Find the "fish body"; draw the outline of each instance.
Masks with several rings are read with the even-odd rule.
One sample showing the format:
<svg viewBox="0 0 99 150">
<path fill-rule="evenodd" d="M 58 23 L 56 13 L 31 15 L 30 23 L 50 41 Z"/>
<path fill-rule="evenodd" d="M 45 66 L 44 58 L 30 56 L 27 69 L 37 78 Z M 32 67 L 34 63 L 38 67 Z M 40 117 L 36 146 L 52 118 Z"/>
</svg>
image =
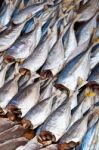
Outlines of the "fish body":
<svg viewBox="0 0 99 150">
<path fill-rule="evenodd" d="M 88 81 L 97 81 L 95 82 L 99 83 L 99 63 L 92 69 L 91 73 L 88 78 Z"/>
<path fill-rule="evenodd" d="M 8 50 L 8 49 L 16 40 L 19 36 L 23 28 L 25 23 L 23 23 L 14 27 L 11 27 L 11 29 L 6 29 L 8 30 L 4 33 L 2 34 L 4 35 L 0 36 L 0 52 L 7 50 Z"/>
<path fill-rule="evenodd" d="M 46 76 L 46 73 L 50 71 L 54 77 L 61 69 L 62 69 L 64 61 L 64 49 L 62 39 L 65 32 L 67 31 L 68 27 L 67 25 L 65 29 L 64 28 L 59 38 L 50 51 L 49 55 L 43 67 L 41 72 L 41 76 L 43 76 L 45 74 Z M 55 58 L 57 59 L 54 59 Z"/>
<path fill-rule="evenodd" d="M 80 54 L 72 60 L 70 60 L 72 61 L 68 63 L 70 64 L 67 64 L 59 75 L 57 80 L 56 83 L 56 84 L 60 84 L 66 87 L 72 91 L 74 91 L 78 83 L 79 77 L 83 80 L 86 80 L 89 74 L 90 70 L 90 53 L 89 51 L 82 56 L 82 54 Z M 82 69 L 85 68 L 87 69 Z"/>
<path fill-rule="evenodd" d="M 41 128 L 40 135 L 39 133 L 38 140 L 44 145 L 49 145 L 53 142 L 57 142 L 64 133 L 69 124 L 71 116 L 71 114 L 70 101 L 66 103 L 66 102 L 67 101 L 63 102 L 63 104 L 54 111 L 47 119 L 44 123 Z M 63 122 L 62 124 L 61 126 L 61 122 Z"/>
<path fill-rule="evenodd" d="M 83 118 L 79 120 L 70 127 L 69 129 L 63 136 L 60 140 L 59 143 L 59 148 L 60 150 L 64 149 L 68 149 L 69 150 L 70 148 L 74 148 L 77 144 L 78 146 L 78 143 L 80 143 L 85 134 L 87 130 L 88 116 L 87 116 L 83 117 Z"/>
<path fill-rule="evenodd" d="M 78 149 L 79 150 L 87 150 L 85 149 L 90 150 L 90 147 L 93 139 L 96 131 L 97 123 L 96 123 L 90 128 L 89 128 L 83 139 L 81 144 Z"/>
<path fill-rule="evenodd" d="M 15 9 L 18 4 L 18 0 L 13 0 L 15 1 L 8 0 L 10 1 L 5 1 L 7 2 L 5 8 L 5 9 L 2 13 L 1 11 L 0 20 L 0 30 L 7 25 L 8 25 L 8 24 L 10 21 L 13 13 Z"/>
<path fill-rule="evenodd" d="M 9 81 L 5 84 L 4 85 L 1 89 L 0 87 L 0 98 L 1 96 L 0 101 L 0 106 L 3 108 L 7 107 L 6 106 L 13 97 L 17 94 L 18 90 L 18 81 L 20 77 L 20 75 L 17 75 L 15 78 Z"/>
<path fill-rule="evenodd" d="M 27 35 L 21 37 L 13 44 L 15 45 L 11 45 L 13 46 L 9 48 L 5 57 L 7 57 L 7 55 L 16 59 L 17 60 L 23 60 L 27 58 L 32 53 L 39 42 L 41 35 L 41 23 L 38 23 L 36 27 L 32 32 Z"/>
<path fill-rule="evenodd" d="M 22 137 L 14 139 L 12 139 L 5 142 L 1 144 L 0 145 L 0 149 L 3 150 L 8 150 L 8 146 L 10 150 L 14 150 L 15 149 L 21 145 L 25 145 L 28 141 L 26 138 Z"/>
<path fill-rule="evenodd" d="M 35 83 L 31 84 L 21 91 L 20 90 L 19 94 L 12 99 L 7 106 L 8 110 L 10 110 L 10 106 L 14 106 L 13 105 L 18 108 L 21 109 L 22 117 L 35 105 L 36 105 L 39 100 L 40 85 L 39 82 L 37 82 L 34 84 Z"/>
<path fill-rule="evenodd" d="M 37 5 L 35 6 L 31 5 L 33 6 L 28 6 L 28 7 L 20 11 L 13 19 L 13 23 L 15 24 L 19 24 L 23 22 L 27 19 L 27 16 L 29 16 L 33 17 L 35 14 L 36 13 L 41 10 L 43 9 L 45 4 L 41 5 Z"/>
<path fill-rule="evenodd" d="M 36 48 L 32 54 L 27 58 L 21 66 L 21 68 L 24 68 L 29 70 L 33 73 L 34 73 L 43 65 L 47 58 L 49 50 L 49 46 L 50 34 L 49 34 L 45 41 L 42 42 L 44 43 L 42 43 L 36 47 Z"/>
<path fill-rule="evenodd" d="M 8 129 L 5 131 L 1 133 L 0 134 L 0 143 L 3 142 L 10 140 L 10 139 L 22 137 L 26 131 L 27 130 L 22 127 L 23 126 L 18 125 L 13 126 L 12 128 Z"/>
<path fill-rule="evenodd" d="M 91 55 L 91 63 L 90 61 L 91 65 L 91 69 L 93 69 L 99 62 L 99 58 L 98 60 L 99 56 L 99 44 L 98 43 L 92 48 Z"/>
<path fill-rule="evenodd" d="M 48 98 L 40 102 L 32 108 L 31 109 L 24 117 L 23 119 L 25 119 L 31 121 L 31 122 L 33 125 L 34 130 L 36 128 L 43 123 L 44 123 L 44 122 L 49 115 L 50 115 L 52 106 L 53 98 L 54 97 L 49 97 L 51 98 Z"/>
</svg>

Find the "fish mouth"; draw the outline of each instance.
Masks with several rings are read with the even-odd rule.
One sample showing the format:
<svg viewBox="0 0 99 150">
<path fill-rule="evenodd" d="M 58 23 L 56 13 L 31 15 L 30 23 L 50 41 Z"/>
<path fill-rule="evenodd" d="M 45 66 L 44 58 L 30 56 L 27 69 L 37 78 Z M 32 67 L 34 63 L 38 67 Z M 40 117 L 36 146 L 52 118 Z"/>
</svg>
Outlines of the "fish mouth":
<svg viewBox="0 0 99 150">
<path fill-rule="evenodd" d="M 59 150 L 69 150 L 77 146 L 78 144 L 79 146 L 79 142 L 77 142 L 77 143 L 72 141 L 68 143 L 59 144 L 58 147 Z"/>
<path fill-rule="evenodd" d="M 15 58 L 12 56 L 6 55 L 8 56 L 4 56 L 4 60 L 7 64 L 8 63 L 16 62 Z"/>
<path fill-rule="evenodd" d="M 66 87 L 64 85 L 55 83 L 54 85 L 56 88 L 57 89 L 61 90 L 62 91 L 66 91 L 66 92 L 69 97 L 70 93 L 70 90 Z"/>
<path fill-rule="evenodd" d="M 7 116 L 9 119 L 9 120 L 13 121 L 17 121 L 21 119 L 21 114 L 22 116 L 21 110 L 22 109 L 20 109 L 16 106 L 12 104 L 9 104 L 7 107 Z"/>
<path fill-rule="evenodd" d="M 30 70 L 29 70 L 25 68 L 20 68 L 19 71 L 20 74 L 23 75 L 27 75 L 31 76 L 31 74 Z"/>
<path fill-rule="evenodd" d="M 45 70 L 41 71 L 40 75 L 41 79 L 45 79 L 51 77 L 53 77 L 53 75 L 51 71 L 49 70 Z"/>
<path fill-rule="evenodd" d="M 47 146 L 51 144 L 56 142 L 56 138 L 55 137 L 51 132 L 47 131 L 41 131 L 41 132 L 37 139 L 39 140 L 37 141 L 45 146 Z"/>
<path fill-rule="evenodd" d="M 28 120 L 23 118 L 21 121 L 21 124 L 24 128 L 29 129 L 33 129 L 33 125 L 32 125 L 31 121 Z"/>
</svg>

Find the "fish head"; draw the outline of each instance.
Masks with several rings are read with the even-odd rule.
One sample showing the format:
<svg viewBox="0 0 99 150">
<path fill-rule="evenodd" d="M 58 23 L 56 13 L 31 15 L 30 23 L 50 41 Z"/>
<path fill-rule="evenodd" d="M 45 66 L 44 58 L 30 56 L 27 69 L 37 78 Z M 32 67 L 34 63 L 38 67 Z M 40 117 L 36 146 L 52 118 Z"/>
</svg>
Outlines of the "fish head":
<svg viewBox="0 0 99 150">
<path fill-rule="evenodd" d="M 56 141 L 56 138 L 55 137 L 51 132 L 47 131 L 41 131 L 40 135 L 38 137 L 38 142 L 44 145 L 45 146 L 49 145 Z"/>
</svg>

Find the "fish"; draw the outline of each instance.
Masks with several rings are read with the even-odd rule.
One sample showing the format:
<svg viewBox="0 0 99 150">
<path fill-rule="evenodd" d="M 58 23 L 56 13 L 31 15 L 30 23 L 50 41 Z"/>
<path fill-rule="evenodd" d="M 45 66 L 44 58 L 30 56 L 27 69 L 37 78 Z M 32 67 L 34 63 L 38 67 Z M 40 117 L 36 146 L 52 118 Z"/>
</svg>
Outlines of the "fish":
<svg viewBox="0 0 99 150">
<path fill-rule="evenodd" d="M 90 61 L 91 65 L 91 69 L 93 69 L 99 62 L 98 58 L 99 56 L 99 44 L 97 42 L 93 47 L 91 51 L 91 63 Z"/>
<path fill-rule="evenodd" d="M 19 12 L 12 20 L 14 24 L 19 24 L 23 22 L 27 19 L 27 16 L 31 16 L 31 18 L 39 11 L 45 8 L 43 7 L 46 7 L 45 4 L 45 3 L 41 5 L 34 5 L 36 6 L 32 5 L 27 7 Z"/>
<path fill-rule="evenodd" d="M 2 143 L 6 141 L 10 140 L 14 138 L 18 138 L 24 136 L 24 135 L 27 130 L 28 129 L 26 129 L 20 125 L 16 125 L 11 128 L 7 129 L 7 130 L 2 132 L 1 134 L 0 132 L 0 143 Z"/>
<path fill-rule="evenodd" d="M 22 36 L 10 47 L 5 55 L 5 58 L 10 57 L 14 58 L 15 60 L 20 62 L 22 63 L 25 59 L 29 57 L 36 47 L 40 40 L 41 34 L 41 29 L 42 23 L 38 21 L 37 22 L 36 26 L 35 28 L 32 32 L 27 35 Z"/>
<path fill-rule="evenodd" d="M 79 34 L 78 46 L 79 45 L 80 45 L 88 40 L 90 41 L 94 28 L 96 28 L 96 24 L 97 26 L 96 21 L 97 15 L 94 16 L 94 17 L 83 26 Z"/>
<path fill-rule="evenodd" d="M 95 82 L 99 83 L 99 62 L 92 70 L 90 75 L 89 75 L 88 79 L 89 83 L 91 81 L 97 81 Z"/>
<path fill-rule="evenodd" d="M 22 84 L 23 85 L 19 88 L 23 89 L 34 82 L 36 82 L 34 81 L 40 78 L 39 74 L 37 74 L 37 73 L 32 75 L 31 73 L 31 76 L 29 71 L 29 74 L 27 74 L 30 78 L 29 79 L 26 83 Z"/>
<path fill-rule="evenodd" d="M 0 133 L 10 128 L 11 128 L 17 124 L 17 123 L 11 121 L 7 118 L 0 118 Z"/>
<path fill-rule="evenodd" d="M 87 79 L 90 72 L 90 48 L 87 52 L 83 52 L 70 61 L 63 69 L 58 76 L 58 78 L 55 84 L 57 85 L 61 85 L 69 89 L 71 92 L 75 90 L 78 84 L 80 85 L 85 83 L 83 82 L 87 80 L 85 79 Z M 83 67 L 85 68 L 87 69 L 83 69 Z M 80 70 L 80 74 L 78 73 Z"/>
<path fill-rule="evenodd" d="M 65 37 L 67 38 L 65 52 L 65 62 L 71 54 L 72 54 L 73 50 L 77 48 L 77 41 L 74 29 L 74 25 L 77 19 L 77 17 L 72 24 L 69 29 L 70 30 L 66 32 L 69 32 L 66 34 L 69 34 Z M 72 45 L 71 43 L 72 40 Z"/>
<path fill-rule="evenodd" d="M 17 150 L 24 150 L 22 149 L 27 150 L 27 149 L 30 150 L 34 150 L 32 149 L 36 150 L 40 149 L 44 146 L 37 141 L 37 136 L 36 136 L 28 142 L 25 146 L 17 148 L 19 149 Z"/>
<path fill-rule="evenodd" d="M 99 133 L 98 135 L 99 131 L 99 120 L 96 127 L 96 131 L 91 144 L 90 149 L 91 150 L 98 149 L 99 145 L 99 141 L 98 143 L 99 139 Z"/>
<path fill-rule="evenodd" d="M 21 33 L 22 30 L 25 24 L 26 23 L 22 23 L 22 24 L 11 27 L 6 30 L 2 35 L 1 37 L 0 35 L 0 52 L 2 52 L 8 50 L 8 47 L 9 49 L 11 45 L 12 47 L 12 45 L 17 39 Z"/>
<path fill-rule="evenodd" d="M 42 126 L 40 132 L 38 136 L 38 142 L 42 143 L 45 146 L 52 144 L 53 142 L 57 142 L 61 137 L 64 133 L 70 122 L 71 116 L 71 112 L 70 101 L 68 102 L 66 101 L 64 102 L 54 111 L 52 113 L 46 120 Z M 61 126 L 61 122 L 63 122 L 62 124 Z"/>
<path fill-rule="evenodd" d="M 35 73 L 38 69 L 39 70 L 42 65 L 43 65 L 47 58 L 49 51 L 49 43 L 51 32 L 50 31 L 50 29 L 47 37 L 42 43 L 38 45 L 34 51 L 24 62 L 20 67 L 21 70 L 21 68 L 28 69 L 31 73 Z"/>
<path fill-rule="evenodd" d="M 58 148 L 57 144 L 53 144 L 44 148 L 41 148 L 41 150 L 58 150 Z"/>
<path fill-rule="evenodd" d="M 6 106 L 13 97 L 17 94 L 18 90 L 18 81 L 21 75 L 19 74 L 15 76 L 14 79 L 13 79 L 9 81 L 5 84 L 4 85 L 4 86 L 0 88 L 0 106 L 3 108 L 7 107 Z"/>
<path fill-rule="evenodd" d="M 7 150 L 9 146 L 9 148 L 11 150 L 15 149 L 21 145 L 25 145 L 28 141 L 26 138 L 22 137 L 19 138 L 11 139 L 1 144 L 0 145 L 0 149 L 3 150 Z"/>
<path fill-rule="evenodd" d="M 5 6 L 2 12 L 1 11 L 0 20 L 0 29 L 1 31 L 3 27 L 4 28 L 4 30 L 10 21 L 13 13 L 15 9 L 18 4 L 18 0 L 10 1 L 12 0 L 7 0 L 4 2 L 6 2 Z"/>
<path fill-rule="evenodd" d="M 43 91 L 41 91 L 40 97 L 41 101 L 48 98 L 52 95 L 52 86 L 53 88 L 52 83 L 51 81 L 46 88 L 45 87 Z"/>
<path fill-rule="evenodd" d="M 80 8 L 79 15 L 80 13 L 79 21 L 87 21 L 91 19 L 95 14 L 98 10 L 98 0 L 93 1 L 93 0 L 89 1 L 86 3 L 87 4 L 83 6 L 81 10 Z"/>
<path fill-rule="evenodd" d="M 56 110 L 67 98 L 68 97 L 67 93 L 63 92 L 59 95 L 57 95 L 53 101 L 52 112 Z M 57 91 L 56 92 L 57 94 Z"/>
<path fill-rule="evenodd" d="M 82 118 L 73 124 L 62 137 L 59 142 L 59 150 L 66 150 L 64 149 L 68 150 L 75 147 L 76 146 L 81 142 L 84 136 L 87 131 L 88 117 L 88 115 L 86 115 L 86 116 Z"/>
<path fill-rule="evenodd" d="M 58 40 L 52 48 L 46 61 L 41 71 L 41 74 L 40 74 L 42 78 L 47 76 L 47 75 L 50 71 L 53 77 L 54 76 L 62 69 L 64 62 L 64 49 L 62 41 L 63 36 L 66 31 L 67 31 L 68 27 L 67 25 L 66 27 L 62 32 Z M 54 59 L 55 58 L 57 59 Z"/>
<path fill-rule="evenodd" d="M 4 83 L 5 83 L 6 75 L 7 71 L 14 62 L 13 63 L 13 59 L 11 63 L 4 64 L 3 68 L 0 70 L 0 88 L 3 87 Z"/>
<path fill-rule="evenodd" d="M 35 105 L 39 102 L 40 92 L 40 84 L 38 80 L 36 83 L 32 83 L 20 91 L 14 98 L 10 99 L 10 100 L 7 106 L 7 111 L 10 113 L 8 114 L 12 113 L 18 115 L 20 115 L 21 112 L 22 116 L 20 117 L 22 117 Z"/>
<path fill-rule="evenodd" d="M 44 123 L 44 122 L 46 119 L 51 113 L 51 111 L 53 100 L 54 97 L 52 97 L 54 96 L 50 97 L 40 102 L 29 110 L 27 114 L 24 116 L 23 120 L 23 124 L 27 124 L 25 123 L 27 120 L 31 121 L 32 125 L 33 125 L 33 129 L 37 128 L 37 127 L 43 123 Z"/>
<path fill-rule="evenodd" d="M 94 137 L 96 130 L 96 126 L 97 128 L 98 121 L 90 128 L 89 128 L 83 139 L 81 144 L 80 145 L 77 149 L 80 150 L 85 150 L 85 149 L 89 150 Z"/>
</svg>

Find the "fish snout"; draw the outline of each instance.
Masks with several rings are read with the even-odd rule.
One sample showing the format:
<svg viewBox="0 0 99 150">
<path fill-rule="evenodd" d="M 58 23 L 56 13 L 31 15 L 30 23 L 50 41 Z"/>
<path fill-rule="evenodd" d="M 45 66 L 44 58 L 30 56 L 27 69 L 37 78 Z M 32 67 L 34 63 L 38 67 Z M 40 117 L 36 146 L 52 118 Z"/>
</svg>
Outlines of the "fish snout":
<svg viewBox="0 0 99 150">
<path fill-rule="evenodd" d="M 41 71 L 40 75 L 41 79 L 45 79 L 51 77 L 53 77 L 53 75 L 51 71 L 49 70 L 45 70 Z"/>
<path fill-rule="evenodd" d="M 22 114 L 20 109 L 18 108 L 14 105 L 11 104 L 7 106 L 7 117 L 12 121 L 18 121 L 20 118 Z"/>
<path fill-rule="evenodd" d="M 79 142 L 76 143 L 72 141 L 68 143 L 59 144 L 58 147 L 59 150 L 69 150 L 73 148 L 78 145 L 79 145 Z"/>
<path fill-rule="evenodd" d="M 55 136 L 50 132 L 48 131 L 41 131 L 40 135 L 38 137 L 38 142 L 44 145 L 45 146 L 47 146 L 55 142 L 56 140 Z"/>
<path fill-rule="evenodd" d="M 33 125 L 32 125 L 31 121 L 27 120 L 23 118 L 21 122 L 22 126 L 27 129 L 33 129 Z"/>
</svg>

